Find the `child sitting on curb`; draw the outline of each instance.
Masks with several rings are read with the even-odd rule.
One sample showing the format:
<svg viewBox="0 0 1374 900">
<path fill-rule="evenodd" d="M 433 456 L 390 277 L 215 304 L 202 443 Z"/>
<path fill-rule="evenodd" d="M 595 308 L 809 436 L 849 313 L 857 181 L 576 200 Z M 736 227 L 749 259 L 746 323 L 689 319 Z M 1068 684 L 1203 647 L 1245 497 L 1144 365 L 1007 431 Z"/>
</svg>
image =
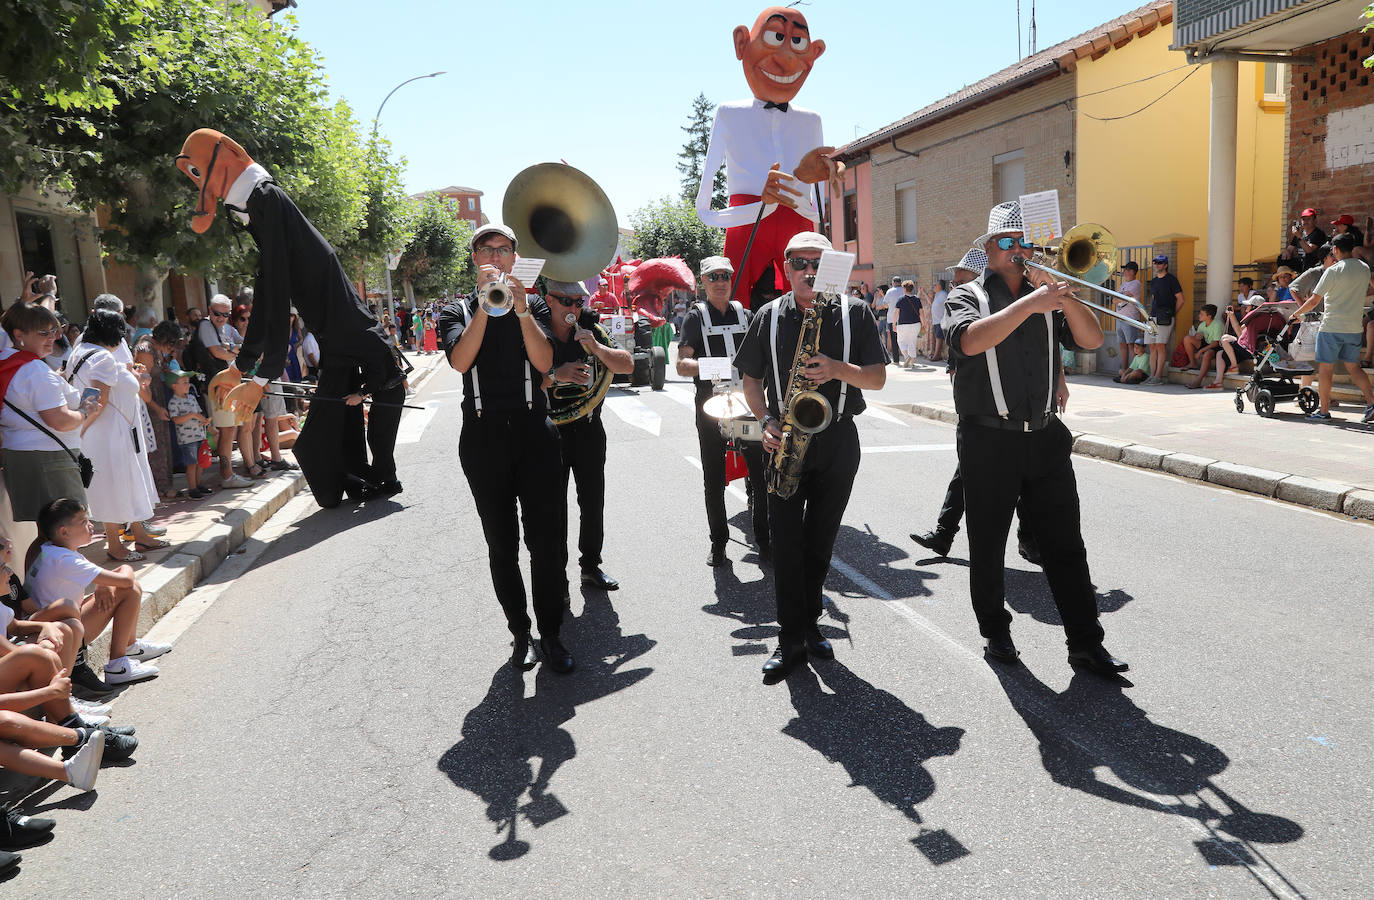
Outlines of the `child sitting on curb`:
<svg viewBox="0 0 1374 900">
<path fill-rule="evenodd" d="M 1144 381 L 1149 375 L 1149 356 L 1143 342 L 1136 340 L 1131 346 L 1133 357 L 1125 375 L 1114 378 L 1116 382 L 1126 384 L 1138 384 Z"/>
<path fill-rule="evenodd" d="M 89 516 L 84 505 L 75 499 L 64 498 L 52 501 L 39 512 L 37 521 L 39 550 L 30 567 L 26 585 L 32 597 L 24 605 L 37 621 L 52 621 L 78 616 L 88 636 L 99 635 L 113 620 L 109 660 L 104 671 L 106 684 L 125 684 L 157 676 L 157 668 L 142 662 L 163 655 L 172 647 L 135 639 L 143 590 L 127 564 L 108 572 L 86 559 L 78 550 L 92 539 Z"/>
<path fill-rule="evenodd" d="M 187 495 L 190 499 L 200 499 L 214 492 L 199 486 L 199 458 L 201 445 L 204 440 L 206 427 L 210 425 L 210 419 L 202 413 L 199 403 L 190 393 L 190 372 L 174 370 L 165 375 L 172 394 L 167 403 L 167 411 L 176 429 L 176 451 L 179 461 L 184 465 L 188 488 Z"/>
</svg>

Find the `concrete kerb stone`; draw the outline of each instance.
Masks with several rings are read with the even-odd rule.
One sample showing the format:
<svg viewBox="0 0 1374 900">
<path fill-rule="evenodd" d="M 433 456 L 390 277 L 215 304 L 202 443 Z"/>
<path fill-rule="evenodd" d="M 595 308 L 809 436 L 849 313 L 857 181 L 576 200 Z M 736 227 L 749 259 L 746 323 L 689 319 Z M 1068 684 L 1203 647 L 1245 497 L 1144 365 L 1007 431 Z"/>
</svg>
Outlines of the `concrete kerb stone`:
<svg viewBox="0 0 1374 900">
<path fill-rule="evenodd" d="M 1115 462 L 1120 461 L 1124 450 L 1131 445 L 1130 442 L 1084 433 L 1075 439 L 1073 446 L 1073 451 L 1081 455 Z"/>
<path fill-rule="evenodd" d="M 1164 458 L 1171 455 L 1170 451 L 1139 444 L 1130 444 L 1122 449 L 1120 460 L 1121 463 L 1147 469 L 1161 470 Z"/>
<path fill-rule="evenodd" d="M 1290 476 L 1290 474 L 1227 462 L 1216 462 L 1207 468 L 1207 482 L 1212 483 L 1269 497 L 1274 497 L 1279 483 Z"/>
<path fill-rule="evenodd" d="M 1162 469 L 1168 473 L 1191 479 L 1202 481 L 1206 481 L 1206 474 L 1210 466 L 1219 461 L 1186 453 L 1174 453 L 1165 457 L 1162 461 Z"/>
<path fill-rule="evenodd" d="M 1351 517 L 1374 520 L 1374 491 L 1359 489 L 1355 489 L 1345 494 L 1342 501 L 1342 513 Z"/>
<path fill-rule="evenodd" d="M 1277 499 L 1334 512 L 1341 512 L 1344 499 L 1353 489 L 1348 485 L 1294 475 L 1283 479 L 1277 486 Z"/>
</svg>

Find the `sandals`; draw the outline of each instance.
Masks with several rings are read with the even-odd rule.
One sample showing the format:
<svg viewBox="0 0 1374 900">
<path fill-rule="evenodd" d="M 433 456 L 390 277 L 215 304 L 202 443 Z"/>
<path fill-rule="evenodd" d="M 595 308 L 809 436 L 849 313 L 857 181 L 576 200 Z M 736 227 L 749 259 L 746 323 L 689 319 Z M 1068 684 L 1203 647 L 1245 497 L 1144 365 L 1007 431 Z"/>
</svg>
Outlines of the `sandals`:
<svg viewBox="0 0 1374 900">
<path fill-rule="evenodd" d="M 119 563 L 130 563 L 142 561 L 145 559 L 144 555 L 134 550 L 128 551 L 124 557 L 118 557 L 110 553 L 107 548 L 107 557 L 112 561 Z"/>
<path fill-rule="evenodd" d="M 289 471 L 295 471 L 299 469 L 299 466 L 284 459 L 271 460 L 267 465 L 270 470 L 278 472 Z"/>
<path fill-rule="evenodd" d="M 1205 385 L 1205 389 L 1212 390 L 1219 390 L 1224 388 L 1224 382 L 1213 382 Z"/>
<path fill-rule="evenodd" d="M 268 469 L 260 462 L 245 468 L 246 475 L 251 478 L 257 479 L 265 477 L 268 473 Z"/>
<path fill-rule="evenodd" d="M 156 540 L 152 542 L 143 542 L 135 541 L 133 546 L 139 550 L 152 551 L 166 549 L 172 546 L 170 542 L 163 540 Z"/>
</svg>

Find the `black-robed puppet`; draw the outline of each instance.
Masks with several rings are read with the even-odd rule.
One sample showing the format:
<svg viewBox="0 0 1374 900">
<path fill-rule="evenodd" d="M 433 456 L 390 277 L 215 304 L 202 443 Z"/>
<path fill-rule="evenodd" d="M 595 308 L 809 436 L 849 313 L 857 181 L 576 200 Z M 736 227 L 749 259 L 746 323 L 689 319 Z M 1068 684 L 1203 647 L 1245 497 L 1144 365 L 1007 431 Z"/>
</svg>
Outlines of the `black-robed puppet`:
<svg viewBox="0 0 1374 900">
<path fill-rule="evenodd" d="M 187 138 L 175 164 L 201 191 L 191 228 L 201 234 L 211 228 L 219 199 L 246 226 L 260 251 L 252 312 L 236 366 L 254 379 L 231 390 L 224 405 L 238 414 L 255 409 L 268 382 L 281 377 L 289 346 L 290 310 L 293 305 L 317 338 L 321 352 L 317 393 L 293 451 L 317 500 L 324 508 L 338 505 L 345 493 L 356 499 L 399 493 L 394 451 L 404 393 L 402 360 L 344 272 L 332 247 L 271 178 L 236 142 L 219 132 L 200 128 Z M 360 399 L 367 394 L 375 401 L 365 423 Z"/>
</svg>

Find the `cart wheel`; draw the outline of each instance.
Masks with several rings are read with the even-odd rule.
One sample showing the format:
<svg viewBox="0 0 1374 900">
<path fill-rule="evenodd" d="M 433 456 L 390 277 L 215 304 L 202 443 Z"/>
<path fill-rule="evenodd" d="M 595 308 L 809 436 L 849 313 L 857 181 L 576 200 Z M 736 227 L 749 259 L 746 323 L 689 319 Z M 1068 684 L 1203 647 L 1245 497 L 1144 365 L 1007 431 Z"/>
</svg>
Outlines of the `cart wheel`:
<svg viewBox="0 0 1374 900">
<path fill-rule="evenodd" d="M 1298 404 L 1303 413 L 1309 414 L 1315 411 L 1319 406 L 1319 395 L 1311 387 L 1304 387 L 1299 392 L 1297 399 Z"/>
<path fill-rule="evenodd" d="M 1238 413 L 1244 413 L 1245 403 L 1244 397 L 1245 391 L 1243 388 L 1236 391 L 1234 398 L 1235 407 Z"/>
<path fill-rule="evenodd" d="M 654 346 L 651 351 L 650 376 L 650 384 L 653 391 L 664 391 L 666 375 L 666 352 L 662 346 Z"/>
<path fill-rule="evenodd" d="M 1267 390 L 1262 390 L 1257 393 L 1254 401 L 1257 413 L 1261 416 L 1266 417 L 1272 416 L 1274 409 L 1274 399 L 1272 393 Z"/>
</svg>

